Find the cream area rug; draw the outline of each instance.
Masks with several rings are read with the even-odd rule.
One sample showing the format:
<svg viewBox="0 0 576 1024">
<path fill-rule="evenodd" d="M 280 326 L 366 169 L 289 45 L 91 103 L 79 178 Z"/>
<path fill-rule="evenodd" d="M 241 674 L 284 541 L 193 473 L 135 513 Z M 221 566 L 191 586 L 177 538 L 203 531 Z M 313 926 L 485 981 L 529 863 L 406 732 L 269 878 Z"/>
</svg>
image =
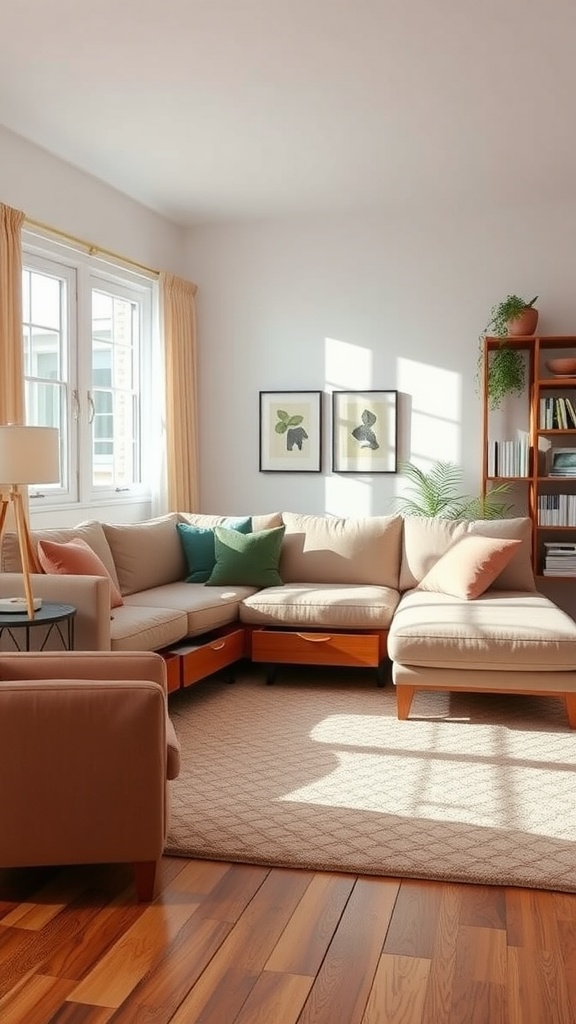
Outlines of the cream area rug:
<svg viewBox="0 0 576 1024">
<path fill-rule="evenodd" d="M 257 667 L 242 668 L 232 684 L 213 677 L 170 698 L 170 714 L 182 744 L 183 765 L 180 777 L 172 783 L 173 806 L 167 853 L 181 856 L 336 871 L 576 891 L 576 733 L 569 729 L 563 705 L 559 700 L 533 697 L 433 693 L 416 695 L 409 722 L 396 720 L 394 687 L 377 688 L 371 671 L 284 668 L 273 686 L 267 686 Z"/>
</svg>

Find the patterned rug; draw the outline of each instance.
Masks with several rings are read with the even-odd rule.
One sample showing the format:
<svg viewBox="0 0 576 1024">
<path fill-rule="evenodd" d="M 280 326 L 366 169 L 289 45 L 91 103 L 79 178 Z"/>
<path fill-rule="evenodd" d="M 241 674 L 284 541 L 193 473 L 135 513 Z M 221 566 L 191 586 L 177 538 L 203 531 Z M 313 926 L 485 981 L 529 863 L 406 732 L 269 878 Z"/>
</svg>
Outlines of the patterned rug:
<svg viewBox="0 0 576 1024">
<path fill-rule="evenodd" d="M 336 871 L 576 891 L 576 733 L 569 730 L 563 705 L 559 700 L 534 697 L 434 693 L 416 695 L 409 722 L 397 721 L 393 687 L 376 688 L 372 672 L 334 669 L 285 668 L 274 686 L 267 686 L 257 666 L 241 668 L 233 685 L 215 677 L 170 697 L 170 713 L 182 745 L 183 765 L 180 777 L 173 783 L 173 812 L 166 853 L 181 856 Z"/>
</svg>

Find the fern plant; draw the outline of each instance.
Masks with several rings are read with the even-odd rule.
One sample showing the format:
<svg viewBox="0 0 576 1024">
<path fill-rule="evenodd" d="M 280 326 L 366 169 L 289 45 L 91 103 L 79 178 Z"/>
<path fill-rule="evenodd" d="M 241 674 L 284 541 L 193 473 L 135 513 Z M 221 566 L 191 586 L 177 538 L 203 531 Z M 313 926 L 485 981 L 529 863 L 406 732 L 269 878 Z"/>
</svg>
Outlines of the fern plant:
<svg viewBox="0 0 576 1024">
<path fill-rule="evenodd" d="M 457 519 L 487 519 L 504 518 L 510 514 L 513 506 L 501 501 L 499 497 L 510 489 L 510 483 L 503 483 L 491 489 L 487 494 L 474 497 L 459 493 L 462 480 L 462 469 L 452 462 L 436 461 L 426 473 L 412 462 L 403 462 L 400 466 L 400 473 L 410 481 L 412 485 L 408 490 L 408 495 L 399 497 L 397 501 L 398 511 L 404 515 L 430 518 Z"/>
</svg>

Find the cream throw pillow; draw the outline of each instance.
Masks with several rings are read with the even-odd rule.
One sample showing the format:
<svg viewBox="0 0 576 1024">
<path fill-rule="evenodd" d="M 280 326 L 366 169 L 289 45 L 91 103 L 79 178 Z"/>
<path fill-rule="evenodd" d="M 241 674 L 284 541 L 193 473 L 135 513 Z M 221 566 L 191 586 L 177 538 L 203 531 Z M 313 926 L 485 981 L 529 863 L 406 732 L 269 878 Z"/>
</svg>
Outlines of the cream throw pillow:
<svg viewBox="0 0 576 1024">
<path fill-rule="evenodd" d="M 417 587 L 418 590 L 439 592 L 467 600 L 474 600 L 487 590 L 512 558 L 521 542 L 519 539 L 490 538 L 478 535 L 468 535 L 456 541 L 428 572 Z"/>
</svg>

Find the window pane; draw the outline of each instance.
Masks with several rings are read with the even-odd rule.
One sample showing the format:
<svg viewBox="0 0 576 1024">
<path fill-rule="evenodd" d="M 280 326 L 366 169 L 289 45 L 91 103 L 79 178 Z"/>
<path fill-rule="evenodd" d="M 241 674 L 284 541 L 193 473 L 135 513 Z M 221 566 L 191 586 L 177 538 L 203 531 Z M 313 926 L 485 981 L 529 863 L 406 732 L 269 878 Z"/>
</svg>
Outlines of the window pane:
<svg viewBox="0 0 576 1024">
<path fill-rule="evenodd" d="M 127 488 L 141 480 L 140 465 L 136 454 L 139 449 L 138 439 L 140 427 L 139 408 L 139 327 L 138 302 L 94 288 L 93 292 L 92 339 L 92 378 L 94 409 L 93 432 L 93 483 L 95 487 Z"/>
<path fill-rule="evenodd" d="M 56 278 L 50 277 L 44 274 L 30 273 L 30 320 L 37 325 L 57 330 L 61 330 L 61 290 L 62 282 Z"/>
<path fill-rule="evenodd" d="M 31 339 L 29 348 L 27 373 L 31 376 L 56 380 L 60 377 L 60 362 L 61 336 L 55 332 L 32 326 L 30 330 Z"/>
</svg>

